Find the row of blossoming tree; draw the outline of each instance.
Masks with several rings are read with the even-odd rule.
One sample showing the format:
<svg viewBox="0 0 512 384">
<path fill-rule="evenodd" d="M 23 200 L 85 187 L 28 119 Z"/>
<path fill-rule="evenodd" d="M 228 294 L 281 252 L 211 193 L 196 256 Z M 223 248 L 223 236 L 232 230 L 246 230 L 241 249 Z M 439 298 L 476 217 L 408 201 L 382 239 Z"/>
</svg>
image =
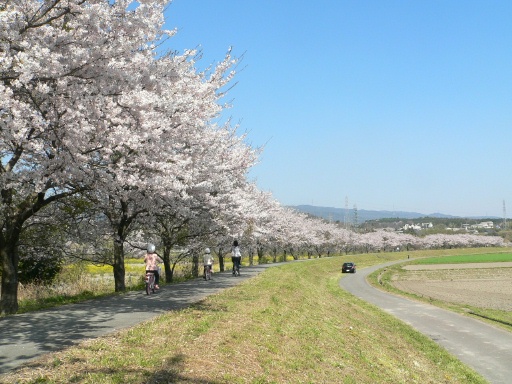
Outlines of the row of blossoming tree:
<svg viewBox="0 0 512 384">
<path fill-rule="evenodd" d="M 245 138 L 229 120 L 219 118 L 229 106 L 222 101 L 233 81 L 238 61 L 229 50 L 221 61 L 203 70 L 196 69 L 200 53 L 193 50 L 182 53 L 161 50 L 171 42 L 175 31 L 163 30 L 165 0 L 22 0 L 16 1 L 2 0 L 0 4 L 0 202 L 1 314 L 16 313 L 18 306 L 19 264 L 28 255 L 44 258 L 76 258 L 112 265 L 116 291 L 125 291 L 125 253 L 142 250 L 148 241 L 157 243 L 165 262 L 166 279 L 171 279 L 177 262 L 199 256 L 200 249 L 208 244 L 223 259 L 234 237 L 242 241 L 246 255 L 262 260 L 265 254 L 275 261 L 283 253 L 296 258 L 305 254 L 311 257 L 358 250 L 371 251 L 382 249 L 486 245 L 503 245 L 500 238 L 473 236 L 429 236 L 423 239 L 385 232 L 359 234 L 285 208 L 248 180 L 247 173 L 257 160 L 259 151 L 246 144 Z"/>
</svg>

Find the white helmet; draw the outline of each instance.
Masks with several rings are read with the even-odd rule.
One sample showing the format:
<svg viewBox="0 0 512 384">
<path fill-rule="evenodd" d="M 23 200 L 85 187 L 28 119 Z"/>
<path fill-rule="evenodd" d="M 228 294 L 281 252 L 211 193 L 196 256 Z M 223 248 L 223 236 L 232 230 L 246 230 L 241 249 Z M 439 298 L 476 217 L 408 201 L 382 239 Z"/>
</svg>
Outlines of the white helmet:
<svg viewBox="0 0 512 384">
<path fill-rule="evenodd" d="M 206 248 L 205 251 L 205 253 L 209 254 L 210 253 L 210 249 L 208 248 Z"/>
<path fill-rule="evenodd" d="M 154 253 L 155 251 L 155 245 L 153 244 L 148 244 L 147 247 L 147 252 L 150 253 Z"/>
</svg>

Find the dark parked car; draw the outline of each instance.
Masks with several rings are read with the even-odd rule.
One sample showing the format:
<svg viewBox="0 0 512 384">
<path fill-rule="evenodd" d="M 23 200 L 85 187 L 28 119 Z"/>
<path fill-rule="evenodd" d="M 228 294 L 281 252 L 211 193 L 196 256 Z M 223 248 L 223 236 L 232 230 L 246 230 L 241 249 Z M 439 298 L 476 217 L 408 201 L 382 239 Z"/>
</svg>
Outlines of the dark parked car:
<svg viewBox="0 0 512 384">
<path fill-rule="evenodd" d="M 356 273 L 356 264 L 352 262 L 345 262 L 347 263 L 343 263 L 342 268 L 342 273 Z"/>
</svg>

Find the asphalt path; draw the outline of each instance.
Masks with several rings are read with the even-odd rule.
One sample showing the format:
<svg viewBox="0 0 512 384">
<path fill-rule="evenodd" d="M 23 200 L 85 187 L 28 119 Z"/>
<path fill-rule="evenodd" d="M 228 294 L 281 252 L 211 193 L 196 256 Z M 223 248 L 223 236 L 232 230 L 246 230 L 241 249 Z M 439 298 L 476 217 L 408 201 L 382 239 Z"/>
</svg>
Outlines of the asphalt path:
<svg viewBox="0 0 512 384">
<path fill-rule="evenodd" d="M 199 301 L 219 291 L 236 285 L 255 276 L 268 267 L 279 265 L 280 263 L 241 268 L 241 275 L 235 278 L 230 272 L 214 273 L 211 281 L 205 281 L 201 278 L 190 280 L 186 282 L 162 286 L 157 293 L 147 296 L 145 291 L 131 292 L 121 295 L 92 300 L 77 304 L 64 305 L 52 309 L 16 315 L 0 318 L 0 374 L 7 372 L 46 353 L 58 351 L 84 340 L 109 334 L 135 325 L 171 310 L 179 310 Z"/>
<path fill-rule="evenodd" d="M 512 383 L 512 334 L 478 320 L 452 312 L 427 304 L 408 299 L 382 291 L 370 285 L 366 280 L 366 276 L 378 269 L 397 262 L 392 262 L 358 270 L 357 273 L 344 275 L 341 279 L 339 285 L 344 289 L 364 300 L 371 303 L 398 318 L 429 337 L 453 355 L 479 373 L 491 383 L 501 384 Z"/>
</svg>

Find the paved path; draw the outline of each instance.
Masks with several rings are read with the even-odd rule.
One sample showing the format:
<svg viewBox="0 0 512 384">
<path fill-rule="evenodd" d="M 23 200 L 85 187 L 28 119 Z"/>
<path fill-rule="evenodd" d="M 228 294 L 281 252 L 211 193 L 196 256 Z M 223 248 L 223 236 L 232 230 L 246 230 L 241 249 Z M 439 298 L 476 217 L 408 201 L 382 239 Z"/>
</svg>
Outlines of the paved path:
<svg viewBox="0 0 512 384">
<path fill-rule="evenodd" d="M 10 316 L 0 319 L 0 375 L 46 353 L 59 350 L 88 338 L 98 337 L 124 328 L 128 328 L 170 310 L 181 309 L 223 289 L 233 286 L 256 275 L 268 267 L 278 265 L 278 263 L 241 268 L 241 276 L 235 277 L 226 272 L 213 274 L 213 280 L 205 281 L 201 278 L 165 286 L 155 294 L 148 296 L 142 291 L 75 304 L 62 306 L 53 309 Z"/>
<path fill-rule="evenodd" d="M 405 322 L 429 337 L 463 362 L 479 373 L 491 383 L 501 384 L 512 383 L 512 334 L 489 325 L 481 321 L 441 309 L 431 305 L 418 302 L 387 293 L 375 288 L 366 282 L 365 277 L 374 271 L 383 267 L 383 264 L 359 270 L 356 274 L 345 275 L 340 281 L 340 286 L 356 296 L 377 306 Z"/>
</svg>

